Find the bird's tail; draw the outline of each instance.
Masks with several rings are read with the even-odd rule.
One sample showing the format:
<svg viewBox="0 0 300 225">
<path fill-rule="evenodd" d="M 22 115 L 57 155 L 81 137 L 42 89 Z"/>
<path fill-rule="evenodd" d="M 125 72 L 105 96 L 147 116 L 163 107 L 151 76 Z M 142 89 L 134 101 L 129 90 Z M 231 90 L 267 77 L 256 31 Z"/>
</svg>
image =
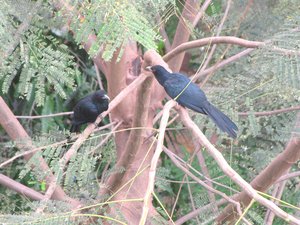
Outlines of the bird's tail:
<svg viewBox="0 0 300 225">
<path fill-rule="evenodd" d="M 237 137 L 237 134 L 238 128 L 234 122 L 230 119 L 222 112 L 214 106 L 208 102 L 205 108 L 205 111 L 207 114 L 222 131 L 227 133 L 230 137 L 235 138 Z"/>
<path fill-rule="evenodd" d="M 79 125 L 72 123 L 70 130 L 71 133 L 76 132 L 77 134 L 80 130 L 80 125 Z"/>
</svg>

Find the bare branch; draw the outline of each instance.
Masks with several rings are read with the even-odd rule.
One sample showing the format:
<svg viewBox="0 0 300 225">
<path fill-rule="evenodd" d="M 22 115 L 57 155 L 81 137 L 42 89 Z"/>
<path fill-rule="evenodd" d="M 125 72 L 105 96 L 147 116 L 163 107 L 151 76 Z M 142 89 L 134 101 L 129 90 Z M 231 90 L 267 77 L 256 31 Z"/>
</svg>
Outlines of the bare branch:
<svg viewBox="0 0 300 225">
<path fill-rule="evenodd" d="M 296 224 L 300 224 L 300 220 L 291 215 L 290 215 L 285 212 L 272 202 L 259 195 L 255 189 L 248 183 L 237 173 L 231 168 L 222 155 L 208 140 L 198 127 L 190 118 L 186 110 L 180 108 L 180 116 L 183 122 L 188 128 L 192 130 L 194 134 L 198 139 L 204 147 L 205 146 L 208 152 L 215 160 L 224 173 L 229 177 L 244 190 L 244 192 L 256 201 L 260 203 L 270 209 L 278 216 L 282 218 L 286 221 L 292 222 Z"/>
<path fill-rule="evenodd" d="M 17 182 L 10 178 L 2 174 L 0 174 L 0 184 L 12 190 L 33 200 L 42 200 L 45 198 L 44 195 L 22 184 L 18 182 Z"/>
<path fill-rule="evenodd" d="M 206 0 L 202 5 L 201 9 L 199 11 L 195 17 L 193 23 L 192 22 L 193 26 L 194 27 L 195 27 L 199 21 L 203 16 L 206 10 L 212 1 L 213 0 Z"/>
<path fill-rule="evenodd" d="M 210 37 L 192 41 L 183 43 L 177 47 L 170 51 L 170 52 L 163 56 L 164 61 L 168 62 L 169 61 L 174 57 L 183 52 L 189 49 L 202 47 L 202 46 L 206 45 L 217 44 L 231 44 L 238 45 L 243 47 L 252 48 L 257 48 L 262 46 L 266 44 L 264 42 L 252 41 L 247 40 L 239 38 L 232 36 L 220 36 L 218 37 Z"/>
<path fill-rule="evenodd" d="M 191 24 L 193 23 L 197 14 L 197 10 L 199 7 L 199 1 L 190 0 L 186 0 L 184 4 L 184 6 L 183 10 L 179 19 L 179 22 L 177 26 L 173 41 L 171 48 L 172 49 L 176 48 L 179 45 L 183 43 L 188 41 L 190 36 L 191 30 L 190 31 L 191 28 L 187 25 L 186 21 Z M 177 58 L 169 62 L 169 65 L 172 70 L 177 71 L 180 69 L 183 61 L 184 55 L 184 53 L 183 53 L 179 55 L 178 54 Z"/>
<path fill-rule="evenodd" d="M 220 34 L 222 30 L 223 26 L 228 15 L 229 10 L 231 5 L 231 0 L 228 0 L 227 3 L 227 5 L 222 19 L 217 30 L 216 36 L 220 36 Z M 210 51 L 206 58 L 204 63 L 203 64 L 203 65 L 200 70 L 201 71 L 202 71 L 206 68 L 210 61 L 214 53 L 217 46 L 215 43 L 210 50 Z"/>
<path fill-rule="evenodd" d="M 154 187 L 155 177 L 157 165 L 160 155 L 163 150 L 163 146 L 165 130 L 167 126 L 169 116 L 171 108 L 176 105 L 175 101 L 171 100 L 165 104 L 163 111 L 163 115 L 161 121 L 159 130 L 159 134 L 157 144 L 150 166 L 148 182 L 147 189 L 145 193 L 143 208 L 142 214 L 140 220 L 139 225 L 143 225 L 147 222 L 146 221 L 151 203 L 151 196 L 153 192 Z"/>
<path fill-rule="evenodd" d="M 273 191 L 272 196 L 277 199 L 281 199 L 283 192 L 284 189 L 286 184 L 286 180 L 283 182 L 275 184 L 275 186 Z M 275 215 L 272 211 L 268 209 L 265 216 L 264 223 L 266 225 L 272 225 Z M 275 204 L 278 204 L 278 201 L 275 201 Z"/>
<path fill-rule="evenodd" d="M 185 173 L 198 183 L 209 191 L 213 193 L 217 194 L 223 197 L 226 201 L 230 202 L 235 205 L 236 205 L 238 211 L 241 216 L 242 213 L 239 203 L 232 199 L 222 192 L 219 191 L 206 184 L 205 182 L 201 180 L 192 173 L 186 168 L 182 164 L 175 156 L 174 158 L 174 153 L 173 153 L 165 147 L 163 147 L 164 152 L 169 156 L 173 163 Z"/>
<path fill-rule="evenodd" d="M 200 165 L 201 170 L 205 177 L 210 178 L 209 170 L 208 169 L 206 165 L 204 157 L 201 151 L 201 149 L 198 149 L 196 154 L 197 156 L 197 158 L 199 162 L 199 167 Z M 212 192 L 208 192 L 208 197 L 210 202 L 215 202 L 216 200 L 216 199 L 213 193 Z M 207 180 L 207 184 L 212 188 L 213 188 L 213 185 L 211 181 L 209 180 Z M 216 208 L 214 208 L 214 212 L 216 213 L 218 209 Z"/>
<path fill-rule="evenodd" d="M 226 203 L 227 201 L 227 200 L 223 198 L 223 199 L 216 201 L 218 202 L 213 202 L 200 208 L 193 211 L 183 216 L 177 220 L 175 222 L 176 225 L 180 225 L 184 223 L 202 213 L 204 213 L 210 209 L 216 207 L 220 206 Z"/>
<path fill-rule="evenodd" d="M 282 176 L 275 182 L 277 183 L 282 182 L 282 181 L 296 177 L 299 177 L 300 175 L 300 171 L 296 171 L 296 172 L 289 173 Z"/>
<path fill-rule="evenodd" d="M 69 112 L 67 112 L 57 113 L 45 115 L 31 116 L 15 116 L 16 118 L 21 119 L 37 119 L 46 118 L 60 116 L 72 115 L 73 113 L 73 111 Z"/>
<path fill-rule="evenodd" d="M 255 112 L 240 112 L 239 111 L 238 116 L 242 117 L 246 117 L 250 115 L 253 115 L 258 117 L 261 116 L 269 116 L 278 114 L 283 113 L 285 113 L 293 111 L 300 110 L 300 106 L 295 106 L 293 107 L 292 107 L 281 109 L 269 111 Z"/>
</svg>

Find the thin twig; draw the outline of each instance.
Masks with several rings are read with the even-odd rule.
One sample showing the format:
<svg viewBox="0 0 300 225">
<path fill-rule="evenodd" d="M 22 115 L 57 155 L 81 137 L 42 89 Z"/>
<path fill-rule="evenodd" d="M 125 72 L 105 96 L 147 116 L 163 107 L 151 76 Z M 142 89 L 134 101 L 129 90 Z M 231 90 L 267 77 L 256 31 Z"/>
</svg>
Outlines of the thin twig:
<svg viewBox="0 0 300 225">
<path fill-rule="evenodd" d="M 110 133 L 95 147 L 92 149 L 92 151 L 93 153 L 108 141 L 111 137 L 112 136 L 113 136 L 115 132 L 118 128 L 123 122 L 124 121 L 120 121 L 117 125 L 116 123 L 116 126 L 114 126 Z"/>
<path fill-rule="evenodd" d="M 206 10 L 212 1 L 213 0 L 207 0 L 202 4 L 201 8 L 195 17 L 192 25 L 194 26 L 192 27 L 195 27 L 204 14 Z"/>
<path fill-rule="evenodd" d="M 286 180 L 283 182 L 275 184 L 274 189 L 272 195 L 273 197 L 277 199 L 281 199 L 283 192 L 284 189 L 287 181 Z M 264 224 L 267 225 L 272 225 L 275 216 L 273 212 L 269 209 L 268 209 L 265 215 Z M 274 201 L 275 204 L 278 204 L 278 201 Z"/>
<path fill-rule="evenodd" d="M 246 117 L 250 115 L 253 115 L 258 117 L 261 116 L 269 116 L 278 114 L 283 113 L 287 113 L 293 111 L 300 110 L 300 106 L 295 106 L 293 107 L 292 107 L 280 109 L 270 111 L 254 112 L 240 112 L 239 111 L 238 116 L 242 117 Z"/>
<path fill-rule="evenodd" d="M 216 37 L 220 36 L 220 34 L 221 32 L 226 19 L 227 18 L 231 3 L 231 0 L 228 0 L 227 4 L 223 17 L 217 30 Z M 218 45 L 214 44 L 213 45 L 202 67 L 199 72 L 197 70 L 197 73 L 201 72 L 206 69 L 214 53 L 217 46 Z M 206 82 L 204 81 L 201 86 Z M 217 65 L 216 63 L 215 66 Z"/>
<path fill-rule="evenodd" d="M 278 183 L 286 180 L 289 179 L 296 177 L 300 177 L 300 171 L 296 171 L 296 172 L 289 173 L 282 176 L 274 183 Z"/>
<path fill-rule="evenodd" d="M 95 70 L 97 78 L 98 84 L 100 89 L 104 90 L 103 85 L 101 79 L 101 78 L 98 67 L 96 63 L 94 63 Z"/>
<path fill-rule="evenodd" d="M 46 115 L 30 116 L 16 116 L 16 118 L 21 119 L 37 119 L 46 118 L 60 116 L 72 115 L 73 114 L 73 110 L 72 112 L 65 112 L 50 114 Z"/>
<path fill-rule="evenodd" d="M 220 206 L 226 203 L 228 201 L 224 199 L 221 199 L 216 202 L 209 203 L 209 204 L 195 210 L 183 216 L 175 221 L 175 223 L 176 225 L 180 225 L 192 219 L 198 215 L 202 213 L 206 213 L 211 208 Z"/>
<path fill-rule="evenodd" d="M 174 153 L 173 153 L 168 149 L 164 146 L 163 145 L 163 149 L 165 153 L 169 156 L 173 163 L 185 173 L 202 186 L 208 190 L 212 192 L 221 196 L 229 202 L 230 202 L 235 205 L 236 205 L 237 209 L 237 211 L 240 213 L 238 214 L 242 214 L 241 208 L 239 203 L 235 201 L 222 192 L 215 189 L 206 184 L 205 182 L 201 180 L 187 169 L 175 156 L 174 158 Z"/>
<path fill-rule="evenodd" d="M 189 183 L 187 183 L 188 191 L 190 197 L 190 201 L 192 206 L 193 211 L 196 210 L 196 209 L 193 196 L 192 193 L 191 188 Z M 197 215 L 196 217 L 197 223 L 200 224 L 200 221 Z M 188 179 L 186 176 L 186 181 L 188 181 Z"/>
</svg>

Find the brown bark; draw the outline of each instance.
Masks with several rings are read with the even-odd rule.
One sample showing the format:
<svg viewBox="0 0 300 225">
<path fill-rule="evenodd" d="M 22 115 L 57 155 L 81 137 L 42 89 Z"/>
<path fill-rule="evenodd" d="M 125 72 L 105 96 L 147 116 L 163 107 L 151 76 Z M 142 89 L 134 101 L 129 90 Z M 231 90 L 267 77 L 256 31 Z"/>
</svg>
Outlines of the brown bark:
<svg viewBox="0 0 300 225">
<path fill-rule="evenodd" d="M 253 188 L 259 191 L 263 192 L 267 191 L 269 187 L 273 184 L 283 175 L 289 170 L 291 166 L 295 164 L 300 158 L 300 139 L 297 134 L 293 134 L 286 146 L 285 150 L 274 159 L 255 179 L 250 183 Z M 218 218 L 218 224 L 223 224 L 227 221 L 233 221 L 236 219 L 236 215 L 232 205 L 228 205 L 221 214 Z M 252 198 L 247 195 L 245 191 L 244 191 L 234 196 L 234 200 L 239 201 L 245 208 L 249 204 Z M 300 125 L 300 113 L 298 113 L 296 122 L 295 129 L 299 129 Z"/>
<path fill-rule="evenodd" d="M 115 194 L 114 199 L 142 198 L 147 185 L 146 178 L 148 175 L 148 169 L 138 176 L 129 184 L 121 189 L 122 186 L 135 176 L 138 172 L 149 164 L 153 154 L 153 150 L 151 142 L 147 140 L 148 136 L 152 133 L 153 121 L 157 108 L 161 106 L 161 100 L 165 95 L 163 90 L 150 74 L 150 73 L 142 71 L 142 73 L 138 76 L 146 76 L 145 73 L 149 75 L 135 93 L 135 96 L 132 95 L 130 101 L 123 105 L 124 107 L 131 108 L 132 114 L 129 114 L 130 118 L 127 118 L 128 115 L 123 115 L 123 113 L 119 113 L 112 114 L 112 120 L 122 120 L 133 121 L 127 124 L 127 128 L 133 128 L 121 137 L 118 139 L 118 133 L 116 136 L 117 148 L 118 156 L 116 165 L 117 169 L 121 167 L 125 168 L 125 172 L 111 175 L 106 182 L 105 186 L 109 189 L 103 189 L 99 191 L 99 195 L 103 195 L 111 191 Z M 142 208 L 141 202 L 128 202 L 117 205 L 119 206 L 124 216 L 130 224 L 136 224 L 138 223 Z M 167 66 L 156 52 L 152 50 L 145 53 L 142 68 L 150 65 L 161 64 L 167 67 Z M 150 216 L 156 215 L 154 208 L 151 207 Z M 108 82 L 114 82 L 112 78 L 108 78 Z M 107 77 L 114 76 L 111 74 L 107 75 Z M 142 127 L 144 129 L 133 129 Z M 123 76 L 127 76 L 129 74 L 123 74 Z M 147 158 L 144 156 L 148 152 Z M 132 99 L 136 97 L 136 101 Z M 111 208 L 111 212 L 115 211 Z M 127 56 L 123 55 L 122 58 Z M 143 165 L 140 164 L 144 161 Z"/>
</svg>

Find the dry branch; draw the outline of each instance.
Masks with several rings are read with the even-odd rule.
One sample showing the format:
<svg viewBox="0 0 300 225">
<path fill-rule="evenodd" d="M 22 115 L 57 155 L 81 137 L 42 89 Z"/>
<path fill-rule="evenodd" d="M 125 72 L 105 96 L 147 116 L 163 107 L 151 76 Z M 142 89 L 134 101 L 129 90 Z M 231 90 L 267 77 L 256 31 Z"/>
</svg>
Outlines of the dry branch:
<svg viewBox="0 0 300 225">
<path fill-rule="evenodd" d="M 278 183 L 274 185 L 274 189 L 272 193 L 272 197 L 277 199 L 281 199 L 284 189 L 286 185 L 286 181 L 283 182 L 279 183 Z M 265 215 L 264 224 L 267 225 L 272 225 L 275 217 L 274 213 L 272 213 L 272 211 L 268 209 Z M 278 204 L 278 201 L 275 201 L 275 204 Z"/>
<path fill-rule="evenodd" d="M 296 171 L 296 172 L 289 173 L 280 177 L 276 182 L 277 183 L 282 182 L 282 181 L 296 177 L 300 177 L 300 171 Z"/>
</svg>

